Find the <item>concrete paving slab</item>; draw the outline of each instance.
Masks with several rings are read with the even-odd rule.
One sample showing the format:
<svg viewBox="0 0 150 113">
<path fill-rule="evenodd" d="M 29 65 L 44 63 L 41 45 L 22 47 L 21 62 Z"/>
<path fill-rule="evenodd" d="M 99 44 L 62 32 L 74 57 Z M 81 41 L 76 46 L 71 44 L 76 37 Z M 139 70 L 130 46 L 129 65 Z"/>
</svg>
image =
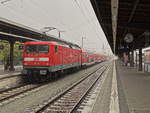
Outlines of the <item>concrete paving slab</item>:
<svg viewBox="0 0 150 113">
<path fill-rule="evenodd" d="M 114 110 L 110 109 L 112 107 L 109 107 L 112 106 L 113 107 L 112 105 L 110 105 L 110 104 L 112 100 L 111 101 L 111 96 L 113 89 L 112 91 L 112 86 L 113 82 L 112 81 L 113 73 L 114 69 L 113 71 L 113 65 L 112 65 L 110 70 L 103 84 L 95 104 L 91 113 L 116 113 L 115 109 L 116 107 L 115 108 L 115 103 L 114 103 Z M 117 70 L 116 71 L 117 72 L 116 74 L 117 76 L 115 77 L 117 77 L 115 82 L 117 82 L 118 99 L 119 107 L 119 111 L 117 110 L 119 113 L 130 113 L 128 107 L 128 106 L 124 92 L 124 90 L 119 76 Z"/>
<path fill-rule="evenodd" d="M 121 87 L 120 87 L 122 91 L 125 96 L 125 99 L 127 103 L 127 107 L 129 108 L 130 113 L 150 113 L 150 74 L 142 72 L 139 72 L 136 68 L 132 68 L 120 65 L 121 64 L 120 61 L 117 61 L 117 65 L 118 77 L 120 83 L 119 83 Z"/>
</svg>

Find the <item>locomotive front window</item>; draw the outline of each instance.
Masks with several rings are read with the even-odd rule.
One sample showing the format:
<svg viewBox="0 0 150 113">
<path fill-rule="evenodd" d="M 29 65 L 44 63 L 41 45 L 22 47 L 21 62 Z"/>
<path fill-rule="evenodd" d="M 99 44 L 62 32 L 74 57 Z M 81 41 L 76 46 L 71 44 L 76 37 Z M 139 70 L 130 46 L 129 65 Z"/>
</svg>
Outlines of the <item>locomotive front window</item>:
<svg viewBox="0 0 150 113">
<path fill-rule="evenodd" d="M 37 45 L 27 45 L 26 48 L 26 52 L 29 53 L 36 53 L 37 49 Z"/>
<path fill-rule="evenodd" d="M 49 46 L 47 45 L 39 45 L 38 48 L 38 52 L 41 53 L 48 53 L 49 51 Z"/>
<path fill-rule="evenodd" d="M 26 52 L 29 53 L 48 53 L 49 51 L 49 46 L 47 45 L 27 45 L 26 48 Z"/>
</svg>

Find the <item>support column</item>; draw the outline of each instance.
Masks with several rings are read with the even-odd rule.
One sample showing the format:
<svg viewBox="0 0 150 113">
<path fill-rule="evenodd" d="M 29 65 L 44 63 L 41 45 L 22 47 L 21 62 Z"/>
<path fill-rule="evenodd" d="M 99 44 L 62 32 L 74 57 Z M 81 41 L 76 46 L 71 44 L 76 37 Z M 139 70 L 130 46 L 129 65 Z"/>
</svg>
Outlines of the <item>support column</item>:
<svg viewBox="0 0 150 113">
<path fill-rule="evenodd" d="M 9 59 L 10 63 L 9 68 L 10 71 L 14 71 L 15 70 L 13 62 L 14 62 L 14 43 L 16 42 L 13 41 L 8 42 L 10 43 L 10 55 L 9 53 L 10 57 L 9 56 L 10 60 Z"/>
<path fill-rule="evenodd" d="M 137 68 L 137 60 L 138 56 L 136 51 L 135 50 L 136 55 L 135 59 L 136 58 L 135 60 L 136 66 Z"/>
<path fill-rule="evenodd" d="M 142 48 L 139 48 L 139 71 L 142 71 Z"/>
<path fill-rule="evenodd" d="M 128 61 L 127 66 L 129 64 L 130 66 L 130 59 L 131 61 L 130 56 L 130 52 L 127 53 L 128 57 Z"/>
<path fill-rule="evenodd" d="M 131 53 L 130 64 L 131 67 L 134 67 L 134 51 L 132 49 Z"/>
</svg>

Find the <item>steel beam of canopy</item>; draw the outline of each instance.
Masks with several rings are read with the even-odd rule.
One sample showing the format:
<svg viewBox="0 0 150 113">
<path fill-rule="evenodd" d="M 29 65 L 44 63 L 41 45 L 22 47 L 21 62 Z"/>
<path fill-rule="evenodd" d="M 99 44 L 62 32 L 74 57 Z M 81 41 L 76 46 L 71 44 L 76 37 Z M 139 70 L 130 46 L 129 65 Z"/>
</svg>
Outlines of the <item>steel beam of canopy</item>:
<svg viewBox="0 0 150 113">
<path fill-rule="evenodd" d="M 134 4 L 133 8 L 131 12 L 127 23 L 130 24 L 131 21 L 134 15 L 138 5 L 140 1 L 141 0 L 136 0 Z M 124 37 L 128 29 L 129 28 L 126 28 L 123 34 L 123 38 Z"/>
<path fill-rule="evenodd" d="M 19 38 L 23 40 L 34 41 L 41 41 L 39 40 L 38 40 L 31 38 L 18 35 L 16 35 L 8 33 L 0 32 L 0 35 L 2 35 L 12 37 L 11 39 L 14 40 L 16 40 L 12 38 Z M 1 38 L 2 37 L 0 37 L 0 38 Z"/>
<path fill-rule="evenodd" d="M 142 29 L 140 30 L 150 29 L 150 24 L 146 23 L 147 24 L 143 23 L 132 23 L 128 25 L 123 23 L 124 24 L 120 23 L 122 24 L 117 23 L 120 25 L 117 25 L 117 28 L 122 28 L 123 29 L 127 28 L 128 29 L 135 29 L 139 30 Z M 101 23 L 104 24 L 106 26 L 112 26 L 112 24 L 110 23 Z"/>
<path fill-rule="evenodd" d="M 66 44 L 68 44 L 80 47 L 76 44 L 74 44 L 70 42 L 66 41 L 62 39 L 58 39 L 58 37 L 52 35 L 46 34 L 46 35 L 42 33 L 43 32 L 33 28 L 31 28 L 27 26 L 20 24 L 4 18 L 0 17 L 0 25 L 2 25 L 2 26 L 7 28 L 10 29 L 10 32 L 6 31 L 6 32 L 1 30 L 3 29 L 1 27 L 0 32 L 0 39 L 7 40 L 11 40 L 24 41 L 22 42 L 29 41 L 54 41 Z M 18 33 L 13 34 L 15 33 L 11 32 L 11 30 L 11 28 L 13 32 L 13 30 L 17 30 L 22 31 L 22 33 L 16 32 Z M 29 35 L 26 35 L 27 34 Z"/>
<path fill-rule="evenodd" d="M 41 33 L 40 31 L 27 26 L 17 23 L 7 19 L 0 17 L 0 24 L 5 24 L 7 26 L 11 26 L 13 28 L 17 28 L 15 29 L 21 28 L 22 30 L 26 30 L 24 29 L 28 30 L 28 32 L 40 33 L 41 35 L 42 31 Z"/>
<path fill-rule="evenodd" d="M 113 36 L 113 43 L 114 47 L 113 45 L 114 49 L 113 47 L 114 50 L 114 54 L 115 53 L 116 43 L 116 37 L 117 29 L 117 25 L 118 11 L 118 0 L 111 0 L 111 6 L 112 20 L 112 30 L 113 34 L 112 32 Z"/>
</svg>

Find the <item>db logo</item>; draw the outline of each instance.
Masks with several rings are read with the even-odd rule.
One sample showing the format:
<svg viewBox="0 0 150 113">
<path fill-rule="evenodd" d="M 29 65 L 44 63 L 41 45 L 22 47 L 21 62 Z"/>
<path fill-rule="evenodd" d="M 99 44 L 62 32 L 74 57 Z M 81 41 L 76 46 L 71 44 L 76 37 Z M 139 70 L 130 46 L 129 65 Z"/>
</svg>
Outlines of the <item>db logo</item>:
<svg viewBox="0 0 150 113">
<path fill-rule="evenodd" d="M 38 58 L 33 59 L 37 61 L 40 59 Z"/>
</svg>

